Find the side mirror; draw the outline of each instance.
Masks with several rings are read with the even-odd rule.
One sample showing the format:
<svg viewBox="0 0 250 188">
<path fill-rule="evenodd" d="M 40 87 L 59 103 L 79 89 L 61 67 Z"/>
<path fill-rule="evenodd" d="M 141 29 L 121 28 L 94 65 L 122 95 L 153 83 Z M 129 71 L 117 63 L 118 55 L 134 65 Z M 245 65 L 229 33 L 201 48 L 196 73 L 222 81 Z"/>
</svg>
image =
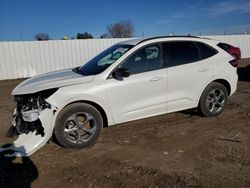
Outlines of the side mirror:
<svg viewBox="0 0 250 188">
<path fill-rule="evenodd" d="M 112 74 L 113 77 L 118 80 L 123 80 L 124 77 L 129 77 L 130 76 L 130 72 L 129 69 L 123 67 L 119 67 L 119 68 L 115 70 Z"/>
</svg>

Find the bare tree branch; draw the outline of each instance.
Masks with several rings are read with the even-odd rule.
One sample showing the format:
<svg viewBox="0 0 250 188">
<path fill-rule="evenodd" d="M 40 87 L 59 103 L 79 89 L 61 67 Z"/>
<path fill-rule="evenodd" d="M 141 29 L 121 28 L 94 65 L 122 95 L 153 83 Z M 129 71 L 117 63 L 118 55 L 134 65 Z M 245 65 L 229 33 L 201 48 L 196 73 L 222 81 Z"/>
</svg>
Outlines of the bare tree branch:
<svg viewBox="0 0 250 188">
<path fill-rule="evenodd" d="M 114 38 L 130 38 L 134 36 L 134 27 L 133 23 L 129 20 L 121 20 L 121 21 L 114 24 L 111 24 L 107 26 L 107 31 L 108 35 L 109 35 Z"/>
</svg>

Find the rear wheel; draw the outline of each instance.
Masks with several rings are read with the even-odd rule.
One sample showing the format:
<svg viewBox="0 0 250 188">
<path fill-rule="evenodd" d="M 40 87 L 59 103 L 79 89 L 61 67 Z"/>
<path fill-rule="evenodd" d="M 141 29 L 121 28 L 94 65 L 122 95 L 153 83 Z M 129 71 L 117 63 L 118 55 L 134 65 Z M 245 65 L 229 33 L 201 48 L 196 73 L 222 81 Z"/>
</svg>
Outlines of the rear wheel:
<svg viewBox="0 0 250 188">
<path fill-rule="evenodd" d="M 223 112 L 224 109 L 227 103 L 228 97 L 228 92 L 225 86 L 221 84 L 216 82 L 213 82 L 207 86 L 205 90 L 204 90 L 200 99 L 198 110 L 205 116 L 209 117 L 210 116 L 216 116 Z"/>
<path fill-rule="evenodd" d="M 94 144 L 100 134 L 103 127 L 103 122 L 102 117 L 98 110 L 92 106 L 88 104 L 84 103 L 75 103 L 65 107 L 60 113 L 57 118 L 55 127 L 54 131 L 57 139 L 60 144 L 65 147 L 72 148 L 81 148 Z"/>
</svg>

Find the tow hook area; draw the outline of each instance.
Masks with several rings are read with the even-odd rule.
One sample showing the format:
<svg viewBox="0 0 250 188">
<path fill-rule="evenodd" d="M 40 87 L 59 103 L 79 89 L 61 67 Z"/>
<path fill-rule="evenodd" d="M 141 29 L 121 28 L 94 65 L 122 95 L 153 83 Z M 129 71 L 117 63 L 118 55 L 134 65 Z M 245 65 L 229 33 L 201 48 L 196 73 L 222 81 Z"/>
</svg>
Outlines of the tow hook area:
<svg viewBox="0 0 250 188">
<path fill-rule="evenodd" d="M 36 132 L 36 135 L 39 135 L 44 136 L 44 129 L 40 120 L 39 117 L 41 110 L 37 109 L 35 109 L 27 111 L 17 111 L 17 109 L 16 108 L 13 114 L 13 118 L 12 125 L 8 131 L 6 135 L 8 137 L 13 137 L 19 135 L 23 133 L 27 134 L 30 132 Z"/>
</svg>

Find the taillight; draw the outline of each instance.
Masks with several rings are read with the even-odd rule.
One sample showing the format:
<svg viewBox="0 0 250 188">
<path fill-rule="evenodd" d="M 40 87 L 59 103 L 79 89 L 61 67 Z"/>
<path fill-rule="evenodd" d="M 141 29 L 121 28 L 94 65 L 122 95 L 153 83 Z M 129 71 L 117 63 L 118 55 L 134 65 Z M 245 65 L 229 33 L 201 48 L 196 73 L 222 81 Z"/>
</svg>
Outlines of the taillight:
<svg viewBox="0 0 250 188">
<path fill-rule="evenodd" d="M 235 59 L 228 62 L 234 67 L 238 67 L 238 61 Z"/>
</svg>

